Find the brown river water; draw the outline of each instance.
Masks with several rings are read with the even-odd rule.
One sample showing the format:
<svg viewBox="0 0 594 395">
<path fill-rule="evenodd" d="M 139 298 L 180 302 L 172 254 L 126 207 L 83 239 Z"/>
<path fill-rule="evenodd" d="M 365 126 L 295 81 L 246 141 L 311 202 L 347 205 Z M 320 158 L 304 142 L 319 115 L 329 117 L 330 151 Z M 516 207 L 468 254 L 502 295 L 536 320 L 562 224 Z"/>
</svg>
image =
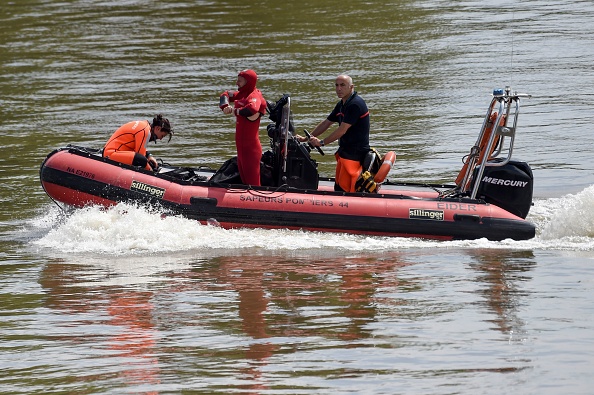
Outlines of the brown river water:
<svg viewBox="0 0 594 395">
<path fill-rule="evenodd" d="M 591 394 L 594 383 L 590 369 L 594 363 L 594 172 L 592 157 L 594 113 L 594 3 L 587 1 L 364 1 L 305 0 L 300 2 L 230 1 L 0 0 L 0 180 L 0 394 L 330 394 Z M 69 143 L 100 147 L 120 124 L 164 113 L 171 121 L 176 134 L 170 143 L 160 142 L 151 150 L 168 164 L 217 167 L 234 154 L 234 122 L 217 108 L 219 92 L 233 88 L 237 72 L 247 67 L 259 72 L 259 87 L 269 101 L 290 92 L 296 127 L 312 129 L 335 105 L 334 77 L 344 72 L 352 76 L 371 113 L 372 145 L 381 151 L 394 150 L 398 157 L 389 179 L 451 183 L 476 137 L 494 88 L 508 87 L 533 96 L 522 101 L 514 156 L 531 164 L 535 176 L 534 205 L 528 218 L 537 225 L 537 238 L 527 241 L 468 241 L 446 242 L 273 230 L 225 230 L 123 204 L 110 210 L 90 208 L 66 215 L 46 196 L 39 182 L 39 166 L 49 151 Z M 316 156 L 321 174 L 331 176 L 334 168 L 333 156 Z M 268 142 L 263 121 L 261 139 L 265 149 Z"/>
</svg>

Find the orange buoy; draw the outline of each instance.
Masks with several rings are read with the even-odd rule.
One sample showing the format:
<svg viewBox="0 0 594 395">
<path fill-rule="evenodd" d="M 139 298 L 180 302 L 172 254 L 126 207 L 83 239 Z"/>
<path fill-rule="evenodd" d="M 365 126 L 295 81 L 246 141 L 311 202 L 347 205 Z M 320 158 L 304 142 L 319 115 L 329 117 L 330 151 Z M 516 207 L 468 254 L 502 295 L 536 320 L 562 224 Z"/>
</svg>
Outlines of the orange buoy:
<svg viewBox="0 0 594 395">
<path fill-rule="evenodd" d="M 489 121 L 484 133 L 478 146 L 480 151 L 478 159 L 472 164 L 474 165 L 483 161 L 485 156 L 487 153 L 485 149 L 488 142 L 489 141 L 494 130 L 494 122 L 498 116 L 498 112 L 493 112 L 490 116 Z M 460 187 L 466 188 L 466 186 L 462 186 L 461 184 L 468 170 L 467 170 L 472 158 L 469 158 L 464 164 L 457 177 L 454 183 Z M 494 151 L 497 144 L 497 140 L 491 148 L 489 154 L 489 158 Z M 500 126 L 505 125 L 505 116 L 502 116 L 500 122 Z"/>
<path fill-rule="evenodd" d="M 379 183 L 383 182 L 391 169 L 396 159 L 396 155 L 394 151 L 390 151 L 384 155 L 380 168 L 374 177 L 374 182 Z"/>
</svg>

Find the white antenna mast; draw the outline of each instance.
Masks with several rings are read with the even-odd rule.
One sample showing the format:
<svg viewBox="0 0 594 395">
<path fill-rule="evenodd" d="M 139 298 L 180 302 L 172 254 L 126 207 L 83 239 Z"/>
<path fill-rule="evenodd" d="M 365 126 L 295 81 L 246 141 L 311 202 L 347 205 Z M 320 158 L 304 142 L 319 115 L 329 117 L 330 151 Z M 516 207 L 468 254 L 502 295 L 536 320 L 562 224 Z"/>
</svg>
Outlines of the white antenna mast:
<svg viewBox="0 0 594 395">
<path fill-rule="evenodd" d="M 510 78 L 510 82 L 509 86 L 512 87 L 513 85 L 513 63 L 514 43 L 513 25 L 515 18 L 515 9 L 512 10 L 511 37 L 511 44 L 510 65 L 510 74 L 509 72 Z"/>
</svg>

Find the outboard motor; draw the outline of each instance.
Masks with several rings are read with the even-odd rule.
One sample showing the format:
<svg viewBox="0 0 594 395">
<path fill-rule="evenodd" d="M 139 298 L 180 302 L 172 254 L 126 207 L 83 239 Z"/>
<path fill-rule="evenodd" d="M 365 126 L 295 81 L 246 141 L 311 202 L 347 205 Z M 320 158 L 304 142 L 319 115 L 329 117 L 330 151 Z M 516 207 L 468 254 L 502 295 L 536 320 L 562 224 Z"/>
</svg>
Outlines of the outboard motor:
<svg viewBox="0 0 594 395">
<path fill-rule="evenodd" d="M 467 196 L 473 199 L 480 199 L 497 206 L 521 218 L 526 218 L 532 205 L 533 187 L 533 174 L 529 165 L 525 162 L 512 160 L 512 155 L 517 129 L 517 124 L 520 106 L 520 99 L 530 97 L 530 95 L 513 92 L 509 86 L 504 89 L 494 89 L 493 98 L 486 113 L 478 138 L 465 158 L 463 167 L 456 179 L 457 188 L 453 189 L 451 196 Z"/>
<path fill-rule="evenodd" d="M 532 205 L 533 189 L 533 174 L 529 165 L 525 162 L 511 160 L 503 166 L 486 166 L 483 172 L 478 190 L 477 197 L 482 199 L 522 218 L 526 218 Z M 473 180 L 475 180 L 479 169 L 475 169 Z"/>
<path fill-rule="evenodd" d="M 290 110 L 290 99 L 289 95 L 284 95 L 275 103 L 268 102 L 268 107 L 269 117 L 274 123 L 268 125 L 267 130 L 270 139 L 272 151 L 264 154 L 272 169 L 272 177 L 274 186 L 287 185 L 295 188 L 317 190 L 319 181 L 316 161 L 311 158 L 310 153 L 311 149 L 305 144 L 299 143 L 294 137 L 294 129 L 292 117 Z"/>
</svg>

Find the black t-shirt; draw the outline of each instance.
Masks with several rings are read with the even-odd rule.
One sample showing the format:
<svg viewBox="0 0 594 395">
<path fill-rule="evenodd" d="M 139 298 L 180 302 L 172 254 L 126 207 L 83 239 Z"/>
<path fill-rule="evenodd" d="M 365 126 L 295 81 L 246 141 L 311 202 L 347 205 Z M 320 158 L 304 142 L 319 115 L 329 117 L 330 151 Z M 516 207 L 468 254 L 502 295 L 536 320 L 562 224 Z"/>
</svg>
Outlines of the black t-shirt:
<svg viewBox="0 0 594 395">
<path fill-rule="evenodd" d="M 353 160 L 362 161 L 367 153 L 370 149 L 369 142 L 370 123 L 369 118 L 369 112 L 365 101 L 355 91 L 345 103 L 340 100 L 327 118 L 329 121 L 341 123 L 345 122 L 351 125 L 344 135 L 338 141 L 339 146 L 338 153 L 342 158 Z"/>
</svg>

